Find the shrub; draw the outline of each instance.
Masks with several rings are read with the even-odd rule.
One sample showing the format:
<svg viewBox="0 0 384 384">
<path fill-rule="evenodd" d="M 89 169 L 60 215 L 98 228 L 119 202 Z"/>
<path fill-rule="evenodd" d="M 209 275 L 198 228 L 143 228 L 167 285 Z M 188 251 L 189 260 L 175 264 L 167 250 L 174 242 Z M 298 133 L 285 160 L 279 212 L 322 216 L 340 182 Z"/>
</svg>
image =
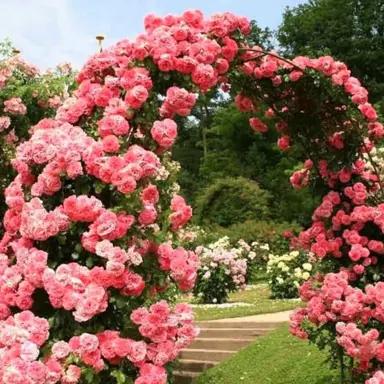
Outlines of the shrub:
<svg viewBox="0 0 384 384">
<path fill-rule="evenodd" d="M 270 254 L 267 266 L 267 276 L 269 280 L 269 284 L 272 294 L 272 298 L 286 299 L 289 298 L 295 298 L 299 296 L 298 289 L 299 286 L 310 278 L 313 265 L 311 262 L 311 258 L 309 254 L 303 251 L 298 251 L 297 250 L 281 255 L 276 255 Z"/>
<path fill-rule="evenodd" d="M 196 204 L 197 223 L 205 225 L 216 224 L 224 227 L 228 227 L 237 223 L 256 218 L 262 220 L 267 218 L 269 214 L 268 204 L 269 194 L 261 189 L 256 182 L 241 177 L 235 178 L 217 179 L 200 193 L 196 200 Z"/>
<path fill-rule="evenodd" d="M 283 252 L 287 249 L 291 237 L 301 229 L 296 223 L 280 223 L 268 221 L 263 221 L 249 220 L 245 222 L 235 224 L 228 228 L 213 227 L 212 229 L 223 236 L 228 236 L 233 244 L 241 238 L 250 244 L 253 242 L 265 243 L 269 244 L 270 248 L 273 252 Z"/>
<path fill-rule="evenodd" d="M 241 249 L 247 261 L 247 268 L 246 283 L 256 283 L 266 278 L 266 269 L 270 247 L 268 243 L 260 243 L 256 241 L 249 244 L 242 239 L 241 239 L 234 245 Z"/>
<path fill-rule="evenodd" d="M 13 47 L 9 41 L 0 42 L 0 176 L 0 218 L 4 215 L 6 208 L 4 197 L 4 189 L 15 175 L 10 163 L 15 153 L 16 145 L 28 138 L 31 126 L 37 124 L 41 119 L 54 116 L 57 109 L 68 95 L 67 90 L 72 88 L 74 83 L 74 73 L 68 63 L 58 65 L 55 69 L 41 73 L 37 67 L 26 61 L 18 54 L 13 54 Z M 3 232 L 0 224 L 0 233 Z"/>
<path fill-rule="evenodd" d="M 194 295 L 204 303 L 223 303 L 227 301 L 229 292 L 233 292 L 245 288 L 247 268 L 247 260 L 244 254 L 244 249 L 240 247 L 236 248 L 231 247 L 228 237 L 224 237 L 206 247 L 201 246 L 196 249 L 196 253 L 200 256 L 200 267 L 196 284 L 193 291 Z"/>
</svg>

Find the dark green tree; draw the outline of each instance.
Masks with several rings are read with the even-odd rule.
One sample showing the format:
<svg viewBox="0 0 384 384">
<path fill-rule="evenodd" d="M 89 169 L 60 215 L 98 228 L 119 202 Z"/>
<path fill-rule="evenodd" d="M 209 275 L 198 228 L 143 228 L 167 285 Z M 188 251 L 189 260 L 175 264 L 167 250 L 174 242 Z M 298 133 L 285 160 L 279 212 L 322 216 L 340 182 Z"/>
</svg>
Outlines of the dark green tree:
<svg viewBox="0 0 384 384">
<path fill-rule="evenodd" d="M 277 138 L 275 130 L 271 129 L 267 134 L 256 133 L 250 129 L 248 116 L 240 112 L 232 103 L 228 107 L 217 109 L 207 138 L 208 156 L 201 164 L 199 176 L 199 181 L 202 186 L 211 185 L 212 180 L 230 177 L 244 177 L 257 182 L 261 188 L 268 191 L 272 197 L 269 202 L 270 218 L 276 221 L 295 221 L 304 226 L 308 224 L 311 216 L 315 201 L 309 190 L 294 191 L 289 181 L 289 177 L 295 168 L 302 168 L 298 161 L 303 155 L 294 150 L 288 153 L 283 153 L 277 148 L 276 143 Z"/>
<path fill-rule="evenodd" d="M 287 8 L 283 17 L 283 22 L 278 31 L 277 36 L 282 50 L 291 55 L 301 55 L 318 56 L 322 54 L 329 54 L 346 63 L 351 70 L 353 75 L 359 78 L 370 92 L 370 100 L 374 103 L 383 102 L 384 96 L 384 0 L 311 0 L 307 3 L 293 8 Z"/>
</svg>

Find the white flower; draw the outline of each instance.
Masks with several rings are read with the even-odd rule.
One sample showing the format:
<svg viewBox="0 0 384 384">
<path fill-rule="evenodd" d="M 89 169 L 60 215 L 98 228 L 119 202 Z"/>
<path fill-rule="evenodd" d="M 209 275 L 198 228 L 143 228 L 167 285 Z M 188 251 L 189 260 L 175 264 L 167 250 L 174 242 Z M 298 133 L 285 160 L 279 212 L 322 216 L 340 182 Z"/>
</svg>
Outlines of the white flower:
<svg viewBox="0 0 384 384">
<path fill-rule="evenodd" d="M 302 276 L 302 270 L 299 268 L 295 268 L 295 275 L 294 273 L 295 277 L 296 277 L 300 279 Z"/>
<path fill-rule="evenodd" d="M 280 261 L 277 266 L 278 268 L 283 269 L 286 265 L 284 262 Z"/>
<path fill-rule="evenodd" d="M 212 301 L 213 303 L 217 303 L 217 299 L 215 298 L 213 298 Z"/>
<path fill-rule="evenodd" d="M 304 263 L 303 265 L 303 269 L 305 269 L 307 271 L 311 271 L 312 269 L 312 264 L 308 263 Z"/>
<path fill-rule="evenodd" d="M 290 256 L 294 257 L 294 258 L 298 256 L 299 256 L 299 251 L 292 251 L 291 253 L 290 251 Z"/>
<path fill-rule="evenodd" d="M 277 279 L 276 279 L 278 284 L 283 284 L 284 282 L 284 281 L 281 277 L 277 277 Z"/>
<path fill-rule="evenodd" d="M 310 274 L 308 272 L 304 272 L 302 275 L 302 277 L 304 280 L 308 280 L 310 278 Z"/>
<path fill-rule="evenodd" d="M 260 249 L 267 250 L 269 250 L 270 249 L 269 244 L 264 244 L 260 246 Z"/>
<path fill-rule="evenodd" d="M 208 280 L 211 276 L 211 272 L 209 271 L 208 271 L 203 275 L 203 279 Z"/>
</svg>

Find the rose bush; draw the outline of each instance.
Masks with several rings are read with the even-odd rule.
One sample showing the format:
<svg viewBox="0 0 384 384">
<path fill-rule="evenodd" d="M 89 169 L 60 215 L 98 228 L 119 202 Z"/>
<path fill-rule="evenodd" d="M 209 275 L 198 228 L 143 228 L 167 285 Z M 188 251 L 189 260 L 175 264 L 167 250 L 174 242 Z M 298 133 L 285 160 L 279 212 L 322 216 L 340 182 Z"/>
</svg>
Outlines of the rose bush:
<svg viewBox="0 0 384 384">
<path fill-rule="evenodd" d="M 266 273 L 268 257 L 269 257 L 270 245 L 267 243 L 260 243 L 255 241 L 250 244 L 248 244 L 245 240 L 241 239 L 236 243 L 236 247 L 241 249 L 243 256 L 247 262 L 247 267 L 246 282 L 250 284 L 264 278 Z"/>
<path fill-rule="evenodd" d="M 27 139 L 29 135 L 29 129 L 43 118 L 54 116 L 56 110 L 67 96 L 74 83 L 74 72 L 68 63 L 59 64 L 55 70 L 48 70 L 43 73 L 34 65 L 26 61 L 18 54 L 14 52 L 11 44 L 6 41 L 0 43 L 0 173 L 2 177 L 0 181 L 0 215 L 3 216 L 6 209 L 4 198 L 4 189 L 12 179 L 13 173 L 10 161 L 14 154 L 17 143 Z M 0 226 L 0 233 L 4 232 Z"/>
<path fill-rule="evenodd" d="M 251 250 L 246 251 L 242 245 L 235 248 L 231 246 L 228 237 L 224 237 L 205 247 L 200 245 L 196 250 L 200 260 L 200 267 L 196 284 L 193 291 L 194 295 L 204 303 L 212 303 L 217 304 L 225 303 L 228 298 L 228 294 L 245 288 L 247 268 L 247 255 Z"/>
<path fill-rule="evenodd" d="M 178 305 L 172 311 L 166 302 L 158 301 L 170 288 L 190 289 L 195 283 L 198 261 L 196 255 L 181 248 L 174 248 L 168 240 L 168 232 L 180 230 L 193 214 L 181 196 L 168 192 L 168 153 L 177 136 L 176 116 L 186 116 L 194 105 L 197 95 L 217 86 L 236 95 L 237 107 L 249 116 L 252 129 L 263 133 L 273 124 L 281 135 L 277 144 L 285 152 L 298 145 L 308 157 L 303 169 L 294 173 L 290 181 L 296 189 L 315 181 L 315 187 L 323 189 L 325 198 L 313 214 L 313 226 L 300 234 L 292 244 L 306 248 L 325 261 L 322 273 L 304 284 L 299 292 L 309 305 L 295 314 L 291 331 L 299 336 L 326 341 L 338 354 L 341 367 L 345 366 L 345 353 L 352 358 L 354 378 L 369 383 L 381 380 L 382 354 L 382 284 L 374 281 L 382 278 L 383 228 L 382 186 L 377 172 L 367 170 L 363 157 L 372 150 L 374 140 L 382 138 L 384 131 L 361 83 L 351 76 L 346 66 L 330 57 L 315 59 L 299 57 L 290 61 L 247 44 L 250 22 L 229 13 L 217 14 L 206 20 L 200 11 L 188 11 L 181 16 L 148 16 L 145 21 L 146 32 L 133 41 L 124 40 L 90 58 L 78 76 L 79 89 L 58 108 L 55 118 L 41 121 L 33 127 L 31 138 L 19 146 L 13 165 L 18 174 L 5 193 L 8 210 L 4 219 L 6 232 L 1 242 L 1 349 L 0 382 L 50 383 L 103 382 L 124 382 L 130 377 L 138 384 L 166 382 L 168 365 L 196 334 L 189 307 Z M 261 102 L 267 105 L 266 123 L 253 115 Z M 6 109 L 20 108 L 13 100 Z"/>
<path fill-rule="evenodd" d="M 294 250 L 290 252 L 280 255 L 276 255 L 270 254 L 267 266 L 267 276 L 269 280 L 269 284 L 273 298 L 279 298 L 284 299 L 295 298 L 299 296 L 298 287 L 310 278 L 313 267 L 311 257 L 307 252 Z"/>
</svg>

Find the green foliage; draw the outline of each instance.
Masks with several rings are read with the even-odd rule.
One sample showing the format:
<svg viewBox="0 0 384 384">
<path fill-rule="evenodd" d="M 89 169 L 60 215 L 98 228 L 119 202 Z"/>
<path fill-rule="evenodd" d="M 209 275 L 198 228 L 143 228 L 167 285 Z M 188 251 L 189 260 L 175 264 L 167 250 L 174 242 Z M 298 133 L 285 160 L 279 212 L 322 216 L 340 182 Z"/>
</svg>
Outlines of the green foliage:
<svg viewBox="0 0 384 384">
<path fill-rule="evenodd" d="M 8 39 L 4 39 L 6 40 L 0 41 L 0 60 L 6 59 L 12 56 L 12 52 L 14 48 L 10 40 Z"/>
<path fill-rule="evenodd" d="M 257 183 L 241 177 L 235 178 L 217 179 L 214 183 L 203 190 L 196 200 L 197 222 L 200 224 L 217 224 L 224 227 L 228 227 L 236 223 L 242 222 L 254 218 L 265 219 L 269 216 L 268 201 L 270 197 L 268 193 L 260 188 Z"/>
<path fill-rule="evenodd" d="M 276 142 L 277 138 L 276 133 L 273 129 L 266 134 L 255 133 L 250 127 L 248 116 L 238 111 L 232 103 L 226 107 L 221 107 L 217 109 L 210 128 L 207 134 L 207 156 L 200 158 L 201 164 L 197 178 L 187 180 L 196 180 L 195 191 L 190 194 L 196 196 L 200 188 L 211 184 L 213 180 L 221 178 L 241 176 L 253 180 L 258 183 L 261 188 L 268 191 L 272 197 L 269 203 L 270 217 L 276 221 L 295 221 L 304 226 L 308 225 L 316 200 L 307 188 L 298 192 L 294 191 L 289 181 L 289 177 L 300 163 L 298 159 L 302 158 L 302 154 L 294 150 L 286 155 L 277 149 Z M 180 179 L 180 183 L 184 191 L 185 185 Z"/>
<path fill-rule="evenodd" d="M 283 22 L 277 34 L 280 45 L 288 53 L 292 55 L 305 55 L 318 56 L 325 53 L 345 62 L 352 71 L 353 75 L 361 79 L 370 93 L 370 98 L 373 103 L 383 100 L 384 94 L 384 0 L 351 0 L 347 1 L 333 0 L 312 0 L 307 3 L 286 10 L 283 17 Z"/>
<path fill-rule="evenodd" d="M 228 228 L 214 228 L 221 234 L 219 235 L 228 236 L 232 243 L 242 238 L 248 243 L 256 241 L 269 244 L 271 251 L 276 252 L 284 252 L 288 247 L 289 240 L 284 237 L 284 233 L 288 231 L 292 231 L 297 234 L 300 230 L 300 226 L 295 223 L 287 223 L 283 222 L 281 223 L 270 221 L 265 221 L 247 220 L 247 221 L 233 225 Z"/>
</svg>

